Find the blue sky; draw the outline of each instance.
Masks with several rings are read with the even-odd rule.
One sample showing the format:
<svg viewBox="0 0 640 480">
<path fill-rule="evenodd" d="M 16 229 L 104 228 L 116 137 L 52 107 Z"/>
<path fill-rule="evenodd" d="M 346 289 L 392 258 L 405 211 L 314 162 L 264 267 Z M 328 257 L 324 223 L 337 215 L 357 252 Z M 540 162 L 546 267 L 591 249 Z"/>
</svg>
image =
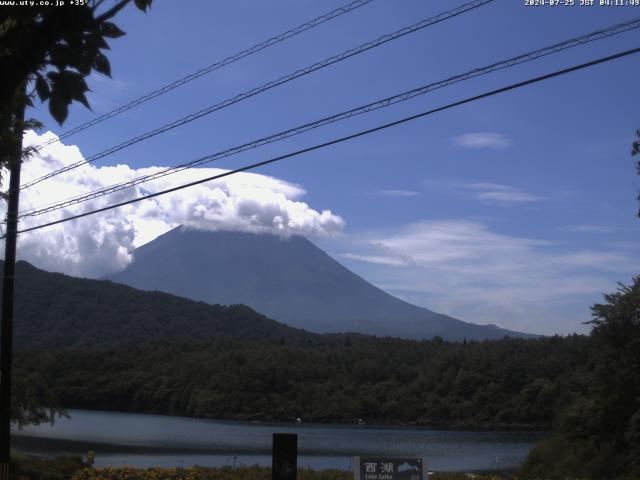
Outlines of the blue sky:
<svg viewBox="0 0 640 480">
<path fill-rule="evenodd" d="M 638 120 L 638 55 L 420 119 L 412 123 L 264 168 L 258 172 L 303 189 L 303 201 L 316 211 L 329 210 L 345 221 L 338 234 L 312 237 L 316 243 L 349 268 L 394 295 L 464 320 L 544 334 L 588 331 L 582 322 L 589 319 L 589 306 L 639 272 L 637 178 L 630 150 Z M 97 167 L 125 164 L 132 168 L 171 165 L 506 58 L 640 16 L 640 7 L 525 7 L 521 1 L 500 0 L 307 76 L 106 158 Z M 92 75 L 90 100 L 96 113 L 104 112 L 160 86 L 343 4 L 339 1 L 194 1 L 186 2 L 155 2 L 147 16 L 130 7 L 116 21 L 129 35 L 111 42 L 112 79 Z M 254 56 L 241 61 L 64 141 L 88 156 L 125 139 L 350 48 L 458 5 L 450 0 L 376 0 L 370 4 Z M 406 116 L 536 75 L 640 45 L 637 30 L 421 96 L 416 99 L 217 163 L 218 168 L 232 168 Z M 40 107 L 35 113 L 54 134 L 93 118 L 84 107 L 74 106 L 63 129 Z"/>
</svg>

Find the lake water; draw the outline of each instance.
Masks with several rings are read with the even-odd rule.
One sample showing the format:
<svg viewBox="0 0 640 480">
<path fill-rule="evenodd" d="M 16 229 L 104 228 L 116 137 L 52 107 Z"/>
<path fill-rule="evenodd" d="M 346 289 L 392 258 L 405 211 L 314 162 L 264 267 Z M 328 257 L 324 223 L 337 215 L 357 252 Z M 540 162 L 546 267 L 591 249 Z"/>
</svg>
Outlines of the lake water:
<svg viewBox="0 0 640 480">
<path fill-rule="evenodd" d="M 351 456 L 376 455 L 424 457 L 431 471 L 468 471 L 513 468 L 520 464 L 534 444 L 545 436 L 538 432 L 479 432 L 449 431 L 420 428 L 352 426 L 313 424 L 254 423 L 215 421 L 177 417 L 95 411 L 69 410 L 70 419 L 61 418 L 53 425 L 28 426 L 21 430 L 13 429 L 13 446 L 16 450 L 36 455 L 85 454 L 89 449 L 96 452 L 95 466 L 178 467 L 176 466 L 271 465 L 270 453 L 273 433 L 298 433 L 298 467 L 351 469 Z"/>
</svg>

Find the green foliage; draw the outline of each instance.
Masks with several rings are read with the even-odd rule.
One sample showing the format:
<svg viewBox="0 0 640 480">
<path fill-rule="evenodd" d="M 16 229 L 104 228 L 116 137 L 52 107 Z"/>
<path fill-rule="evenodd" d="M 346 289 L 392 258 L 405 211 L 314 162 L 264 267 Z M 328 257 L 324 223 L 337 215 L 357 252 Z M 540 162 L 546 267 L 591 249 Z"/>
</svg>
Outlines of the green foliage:
<svg viewBox="0 0 640 480">
<path fill-rule="evenodd" d="M 482 342 L 450 343 L 439 341 L 414 341 L 369 337 L 352 337 L 348 347 L 342 337 L 320 337 L 316 342 L 282 345 L 278 342 L 217 342 L 205 345 L 165 343 L 69 349 L 19 354 L 15 363 L 27 371 L 39 374 L 67 408 L 101 409 L 189 416 L 216 419 L 293 421 L 300 416 L 304 421 L 357 423 L 359 418 L 371 424 L 408 424 L 464 428 L 510 428 L 549 429 L 555 414 L 571 397 L 570 385 L 576 383 L 586 356 L 587 338 L 579 336 L 546 338 L 537 340 L 509 339 Z"/>
<path fill-rule="evenodd" d="M 17 480 L 53 480 L 70 479 L 72 476 L 86 467 L 82 460 L 79 456 L 60 456 L 53 458 L 41 458 L 12 453 L 11 457 L 10 478 Z"/>
<path fill-rule="evenodd" d="M 20 428 L 28 424 L 54 423 L 56 416 L 62 416 L 66 415 L 63 409 L 58 407 L 60 403 L 59 399 L 53 392 L 42 380 L 36 373 L 27 373 L 18 369 L 14 369 L 13 375 L 11 411 L 11 421 Z"/>
<path fill-rule="evenodd" d="M 217 468 L 194 467 L 190 468 L 151 468 L 147 469 L 119 468 L 87 469 L 79 471 L 73 476 L 71 480 L 123 480 L 127 479 L 148 480 L 267 480 L 272 479 L 271 468 L 254 466 L 255 467 L 245 467 L 234 470 L 229 467 Z M 315 471 L 299 468 L 296 476 L 300 480 L 352 480 L 353 474 L 349 471 L 329 469 Z M 436 473 L 428 477 L 433 480 L 465 480 L 470 478 L 464 474 L 450 473 Z M 505 477 L 497 476 L 474 475 L 475 480 L 497 480 Z"/>
<path fill-rule="evenodd" d="M 255 466 L 240 468 L 234 471 L 231 467 L 217 468 L 194 467 L 190 468 L 150 468 L 146 469 L 124 468 L 105 468 L 80 470 L 73 476 L 71 480 L 122 480 L 126 479 L 149 480 L 270 480 L 272 471 L 268 468 Z M 336 470 L 327 470 L 315 471 L 300 469 L 297 476 L 300 480 L 350 480 L 352 476 L 351 472 Z"/>
<path fill-rule="evenodd" d="M 154 467 L 145 469 L 128 467 L 87 468 L 80 457 L 58 457 L 51 459 L 39 459 L 30 457 L 12 458 L 11 478 L 17 480 L 59 480 L 63 478 L 74 480 L 255 480 L 268 480 L 272 478 L 271 469 L 267 467 L 252 466 L 233 469 L 228 466 L 217 468 L 207 467 L 173 468 L 166 468 Z M 349 471 L 333 469 L 313 470 L 305 468 L 298 468 L 297 475 L 298 480 L 349 480 L 353 479 L 353 473 Z M 502 480 L 513 477 L 507 473 L 501 472 L 490 474 L 476 474 L 472 476 L 467 474 L 451 472 L 435 472 L 429 475 L 429 480 L 467 480 L 471 478 L 478 480 Z"/>
<path fill-rule="evenodd" d="M 107 281 L 89 280 L 41 271 L 25 262 L 18 262 L 16 266 L 15 319 L 14 340 L 16 349 L 47 349 L 64 347 L 129 343 L 141 344 L 162 341 L 189 342 L 206 342 L 213 339 L 280 342 L 283 338 L 287 344 L 319 341 L 320 336 L 289 327 L 269 319 L 243 305 L 228 306 L 211 305 L 159 292 L 145 292 Z"/>
<path fill-rule="evenodd" d="M 276 342 L 284 338 L 290 343 L 313 341 L 317 336 L 279 324 L 241 305 L 228 307 L 208 305 L 156 292 L 142 292 L 106 281 L 91 281 L 43 272 L 24 262 L 18 262 L 16 267 L 15 316 L 14 341 L 16 348 L 40 349 L 74 345 L 115 344 L 124 342 L 141 343 L 172 339 L 178 341 L 218 338 L 255 340 Z M 52 422 L 56 415 L 65 414 L 60 408 L 60 398 L 48 377 L 45 382 L 38 372 L 14 369 L 12 396 L 12 419 L 19 425 L 33 423 Z M 68 366 L 70 373 L 75 367 Z"/>
<path fill-rule="evenodd" d="M 593 305 L 592 309 L 594 318 L 584 376 L 574 400 L 560 413 L 556 423 L 555 435 L 532 452 L 524 467 L 524 473 L 534 478 L 545 472 L 550 478 L 565 478 L 569 476 L 598 479 L 615 478 L 640 478 L 640 279 L 639 275 L 629 286 L 621 285 L 617 292 L 605 296 L 605 303 Z"/>
<path fill-rule="evenodd" d="M 125 35 L 110 19 L 132 0 L 121 0 L 112 7 L 102 12 L 97 11 L 102 1 L 91 1 L 89 5 L 72 8 L 55 8 L 38 4 L 28 7 L 4 7 L 4 13 L 0 20 L 0 65 L 6 85 L 0 97 L 0 106 L 6 107 L 9 100 L 21 86 L 28 82 L 33 82 L 35 91 L 42 102 L 49 101 L 50 114 L 61 124 L 68 116 L 68 107 L 74 100 L 90 108 L 85 95 L 88 88 L 84 79 L 94 71 L 110 76 L 111 72 L 109 61 L 102 51 L 109 48 L 106 39 Z M 144 11 L 151 6 L 152 0 L 135 0 L 136 7 Z"/>
<path fill-rule="evenodd" d="M 268 480 L 272 478 L 271 468 L 255 466 L 249 467 L 242 467 L 235 470 L 228 466 L 219 468 L 203 467 L 177 468 L 162 468 L 156 467 L 144 469 L 127 467 L 119 468 L 87 468 L 80 457 L 58 457 L 51 459 L 41 459 L 23 456 L 19 458 L 12 458 L 11 478 L 17 480 L 58 480 L 65 478 L 76 480 L 209 480 Z M 353 478 L 353 473 L 348 471 L 332 469 L 314 470 L 299 468 L 297 474 L 298 480 L 349 480 Z M 428 477 L 432 480 L 466 480 L 470 478 L 477 480 L 498 480 L 512 477 L 503 473 L 490 475 L 477 474 L 472 477 L 461 473 L 436 472 Z"/>
<path fill-rule="evenodd" d="M 36 94 L 42 102 L 49 101 L 49 110 L 53 118 L 61 124 L 67 119 L 69 105 L 75 101 L 90 109 L 85 93 L 89 90 L 85 80 L 93 71 L 110 76 L 111 70 L 109 62 L 103 51 L 110 47 L 105 39 L 121 37 L 124 33 L 110 20 L 132 0 L 120 0 L 104 11 L 98 11 L 104 0 L 90 0 L 87 5 L 68 6 L 60 9 L 37 1 L 29 7 L 4 5 L 0 14 L 0 71 L 2 75 L 2 85 L 0 89 L 0 167 L 6 166 L 12 159 L 21 158 L 18 151 L 23 132 L 37 120 L 22 121 L 24 110 L 27 106 L 32 106 Z M 135 0 L 135 5 L 144 12 L 150 7 L 152 0 Z"/>
</svg>

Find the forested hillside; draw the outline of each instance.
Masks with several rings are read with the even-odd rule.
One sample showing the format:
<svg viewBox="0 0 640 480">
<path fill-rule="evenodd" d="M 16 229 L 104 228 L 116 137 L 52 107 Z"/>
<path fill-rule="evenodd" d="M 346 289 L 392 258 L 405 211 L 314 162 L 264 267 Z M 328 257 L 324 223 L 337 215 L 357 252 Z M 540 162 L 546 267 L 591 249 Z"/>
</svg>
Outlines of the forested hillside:
<svg viewBox="0 0 640 480">
<path fill-rule="evenodd" d="M 16 266 L 15 321 L 14 339 L 17 349 L 47 349 L 77 346 L 129 344 L 137 344 L 155 341 L 175 341 L 206 342 L 215 339 L 237 339 L 245 341 L 268 341 L 309 342 L 320 337 L 299 329 L 290 328 L 242 305 L 226 306 L 212 305 L 158 292 L 143 292 L 130 287 L 106 281 L 84 279 L 42 271 L 25 262 L 18 262 Z"/>
<path fill-rule="evenodd" d="M 209 345 L 169 344 L 72 349 L 17 355 L 16 364 L 23 370 L 34 372 L 58 395 L 65 407 L 171 414 L 218 419 L 293 421 L 298 417 L 312 422 L 357 422 L 359 418 L 368 423 L 385 424 L 412 424 L 448 427 L 549 429 L 555 413 L 569 401 L 575 384 L 579 383 L 588 343 L 586 336 L 534 340 L 506 339 L 499 341 L 449 343 L 439 340 L 418 342 L 401 340 L 360 338 L 312 345 L 221 343 Z"/>
<path fill-rule="evenodd" d="M 197 302 L 155 292 L 141 292 L 105 281 L 91 281 L 42 272 L 25 263 L 18 264 L 16 382 L 21 408 L 40 421 L 47 420 L 38 405 L 56 406 L 181 415 L 217 419 L 331 422 L 420 425 L 449 428 L 554 429 L 554 435 L 531 453 L 523 472 L 533 478 L 565 478 L 571 473 L 587 478 L 637 478 L 640 473 L 640 326 L 640 276 L 630 286 L 605 297 L 606 302 L 593 306 L 594 316 L 592 335 L 530 339 L 448 342 L 439 339 L 416 341 L 358 335 L 318 335 L 287 327 L 242 306 L 225 307 Z"/>
</svg>

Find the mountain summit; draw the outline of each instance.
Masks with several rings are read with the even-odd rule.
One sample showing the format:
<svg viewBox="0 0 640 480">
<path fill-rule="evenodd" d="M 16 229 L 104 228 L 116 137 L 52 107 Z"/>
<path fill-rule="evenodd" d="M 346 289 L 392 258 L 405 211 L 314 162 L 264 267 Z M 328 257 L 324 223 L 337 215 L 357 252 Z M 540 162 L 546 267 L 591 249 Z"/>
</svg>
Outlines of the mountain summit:
<svg viewBox="0 0 640 480">
<path fill-rule="evenodd" d="M 502 329 L 492 325 L 478 325 L 465 322 L 407 303 L 379 289 L 343 266 L 303 236 L 284 238 L 268 234 L 256 234 L 222 231 L 213 232 L 193 230 L 179 227 L 134 250 L 134 260 L 126 269 L 106 278 L 144 290 L 157 290 L 213 304 L 245 304 L 259 312 L 286 324 L 318 333 L 337 332 L 354 332 L 418 339 L 428 339 L 437 335 L 449 340 L 501 338 L 506 335 L 523 337 L 528 335 Z"/>
</svg>

